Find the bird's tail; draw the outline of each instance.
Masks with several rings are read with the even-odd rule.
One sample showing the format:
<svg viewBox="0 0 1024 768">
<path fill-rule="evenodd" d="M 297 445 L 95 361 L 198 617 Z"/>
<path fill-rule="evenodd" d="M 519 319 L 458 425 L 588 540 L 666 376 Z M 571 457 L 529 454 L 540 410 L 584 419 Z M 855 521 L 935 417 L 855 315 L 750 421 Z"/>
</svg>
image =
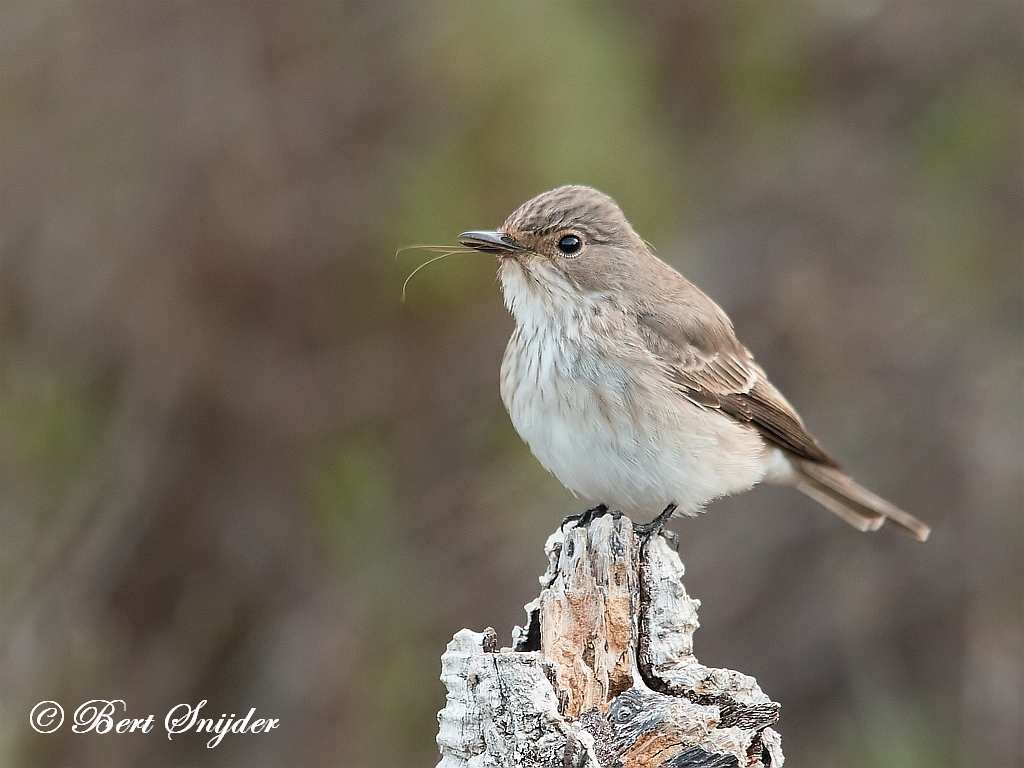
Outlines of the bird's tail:
<svg viewBox="0 0 1024 768">
<path fill-rule="evenodd" d="M 876 530 L 888 519 L 909 532 L 922 542 L 930 535 L 930 528 L 913 516 L 859 485 L 842 470 L 809 461 L 792 461 L 797 476 L 795 484 L 797 489 L 821 504 L 848 523 L 861 531 Z"/>
</svg>

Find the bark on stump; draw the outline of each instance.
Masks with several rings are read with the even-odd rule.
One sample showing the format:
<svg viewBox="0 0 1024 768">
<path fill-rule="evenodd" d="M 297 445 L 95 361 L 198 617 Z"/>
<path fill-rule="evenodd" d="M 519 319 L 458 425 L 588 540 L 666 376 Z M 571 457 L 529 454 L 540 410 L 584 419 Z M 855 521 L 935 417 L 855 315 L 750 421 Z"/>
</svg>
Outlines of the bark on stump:
<svg viewBox="0 0 1024 768">
<path fill-rule="evenodd" d="M 783 761 L 780 735 L 769 727 L 777 721 L 780 707 L 763 693 L 753 678 L 733 670 L 705 668 L 693 656 L 692 637 L 698 626 L 698 601 L 688 597 L 682 582 L 683 565 L 664 537 L 637 538 L 628 518 L 607 515 L 584 527 L 557 531 L 547 541 L 548 569 L 541 578 L 542 594 L 527 606 L 527 627 L 513 630 L 513 647 L 499 649 L 495 630 L 457 632 L 442 657 L 442 679 L 448 690 L 446 707 L 439 713 L 440 768 L 549 768 L 568 766 L 583 768 L 781 768 Z"/>
</svg>

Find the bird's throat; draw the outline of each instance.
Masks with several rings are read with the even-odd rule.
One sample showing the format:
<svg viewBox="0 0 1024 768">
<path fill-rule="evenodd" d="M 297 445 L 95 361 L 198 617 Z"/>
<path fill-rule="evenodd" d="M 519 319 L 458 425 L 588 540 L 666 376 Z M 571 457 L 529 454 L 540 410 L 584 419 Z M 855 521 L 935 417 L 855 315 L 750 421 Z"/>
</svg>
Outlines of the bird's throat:
<svg viewBox="0 0 1024 768">
<path fill-rule="evenodd" d="M 500 264 L 499 277 L 505 303 L 518 327 L 525 331 L 545 330 L 571 322 L 571 318 L 578 316 L 588 300 L 568 280 L 550 265 L 539 259 L 527 264 L 513 259 L 506 259 Z"/>
</svg>

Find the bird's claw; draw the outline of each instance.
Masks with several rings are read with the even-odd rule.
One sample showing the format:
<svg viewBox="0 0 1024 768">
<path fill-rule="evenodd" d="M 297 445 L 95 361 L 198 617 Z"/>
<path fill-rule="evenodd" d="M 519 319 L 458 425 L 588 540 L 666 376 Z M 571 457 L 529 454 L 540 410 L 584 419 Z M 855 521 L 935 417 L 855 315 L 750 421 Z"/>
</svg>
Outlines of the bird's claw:
<svg viewBox="0 0 1024 768">
<path fill-rule="evenodd" d="M 586 510 L 582 513 L 573 515 L 566 516 L 561 523 L 560 529 L 570 522 L 575 522 L 574 527 L 583 527 L 588 525 L 595 519 L 603 516 L 609 512 L 607 505 L 600 504 L 592 508 Z M 621 517 L 621 512 L 614 512 L 613 515 L 617 515 Z"/>
<path fill-rule="evenodd" d="M 660 533 L 664 533 L 663 529 L 665 525 L 677 508 L 677 504 L 673 503 L 667 506 L 660 514 L 651 521 L 647 523 L 639 524 L 634 523 L 633 528 L 634 534 L 640 538 L 647 539 L 652 537 Z M 675 535 L 675 541 L 678 542 L 678 537 L 674 534 L 670 534 L 669 538 Z"/>
</svg>

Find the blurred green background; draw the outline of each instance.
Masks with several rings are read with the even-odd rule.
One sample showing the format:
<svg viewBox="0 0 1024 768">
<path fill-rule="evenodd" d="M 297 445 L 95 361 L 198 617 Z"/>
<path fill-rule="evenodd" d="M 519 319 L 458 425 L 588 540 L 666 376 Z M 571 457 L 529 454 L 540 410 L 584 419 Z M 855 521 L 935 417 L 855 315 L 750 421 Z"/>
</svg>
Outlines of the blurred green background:
<svg viewBox="0 0 1024 768">
<path fill-rule="evenodd" d="M 535 463 L 510 426 L 498 396 L 498 364 L 511 327 L 488 258 L 457 255 L 419 273 L 400 304 L 401 281 L 427 253 L 394 251 L 411 243 L 449 244 L 463 229 L 495 227 L 526 198 L 561 183 L 590 183 L 615 197 L 643 236 L 730 312 L 739 333 L 824 443 L 863 481 L 935 527 L 926 546 L 890 530 L 862 536 L 793 491 L 769 488 L 712 505 L 708 516 L 676 522 L 691 593 L 703 601 L 696 651 L 702 662 L 751 673 L 781 706 L 784 748 L 792 766 L 1022 766 L 1022 510 L 1024 498 L 1022 95 L 1024 91 L 1024 6 L 1018 2 L 489 2 L 230 2 L 5 0 L 0 6 L 2 207 L 0 294 L 2 685 L 0 762 L 20 766 L 426 766 L 435 764 L 440 655 L 455 630 L 493 625 L 505 639 L 544 570 L 543 542 L 562 517 L 582 507 Z M 91 698 L 124 698 L 133 717 L 208 698 L 215 713 L 257 710 L 283 723 L 271 736 L 229 737 L 212 751 L 196 736 L 107 736 L 33 733 L 27 712 L 45 698 L 72 708 Z"/>
</svg>

